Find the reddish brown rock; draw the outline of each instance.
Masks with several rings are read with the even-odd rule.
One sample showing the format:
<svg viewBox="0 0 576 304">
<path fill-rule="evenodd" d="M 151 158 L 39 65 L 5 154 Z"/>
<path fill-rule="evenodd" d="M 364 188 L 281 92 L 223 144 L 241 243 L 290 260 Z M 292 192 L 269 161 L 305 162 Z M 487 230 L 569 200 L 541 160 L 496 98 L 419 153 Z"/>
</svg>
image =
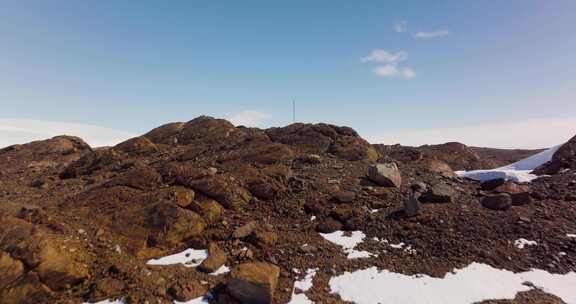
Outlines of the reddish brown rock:
<svg viewBox="0 0 576 304">
<path fill-rule="evenodd" d="M 280 269 L 276 266 L 268 263 L 260 262 L 252 263 L 241 264 L 232 269 L 230 280 L 227 285 L 227 290 L 231 295 L 242 303 L 255 304 L 269 304 L 273 302 L 275 290 L 278 280 Z"/>
<path fill-rule="evenodd" d="M 497 194 L 493 195 L 485 196 L 480 203 L 486 208 L 493 210 L 506 210 L 510 208 L 512 204 L 512 200 L 509 194 Z"/>
<path fill-rule="evenodd" d="M 199 270 L 207 273 L 211 273 L 216 271 L 225 264 L 227 259 L 226 254 L 216 243 L 210 243 L 208 247 L 208 257 L 204 260 L 202 262 L 198 267 Z"/>
<path fill-rule="evenodd" d="M 168 289 L 168 293 L 172 296 L 175 301 L 185 302 L 197 298 L 204 296 L 207 292 L 206 288 L 197 281 L 188 279 L 184 281 L 178 281 L 172 286 Z"/>
</svg>

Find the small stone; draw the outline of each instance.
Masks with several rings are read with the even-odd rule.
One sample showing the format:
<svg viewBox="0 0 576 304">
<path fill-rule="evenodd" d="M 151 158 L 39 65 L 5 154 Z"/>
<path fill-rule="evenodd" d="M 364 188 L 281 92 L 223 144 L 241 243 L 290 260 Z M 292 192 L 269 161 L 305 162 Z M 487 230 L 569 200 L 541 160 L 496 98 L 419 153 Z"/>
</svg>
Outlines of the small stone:
<svg viewBox="0 0 576 304">
<path fill-rule="evenodd" d="M 335 193 L 333 197 L 333 200 L 339 203 L 349 203 L 353 201 L 356 197 L 356 196 L 355 192 L 349 191 L 339 191 Z"/>
<path fill-rule="evenodd" d="M 233 233 L 233 237 L 237 239 L 246 237 L 252 233 L 257 227 L 257 223 L 254 221 L 252 221 L 240 227 L 236 228 L 236 229 Z"/>
<path fill-rule="evenodd" d="M 312 245 L 304 244 L 299 249 L 302 253 L 309 254 L 313 254 L 317 252 L 318 250 L 318 248 L 317 247 Z"/>
<path fill-rule="evenodd" d="M 259 228 L 261 229 L 256 229 L 250 236 L 250 242 L 254 244 L 256 246 L 262 248 L 267 248 L 275 245 L 278 239 L 278 237 L 277 233 L 270 229 L 269 229 Z"/>
</svg>

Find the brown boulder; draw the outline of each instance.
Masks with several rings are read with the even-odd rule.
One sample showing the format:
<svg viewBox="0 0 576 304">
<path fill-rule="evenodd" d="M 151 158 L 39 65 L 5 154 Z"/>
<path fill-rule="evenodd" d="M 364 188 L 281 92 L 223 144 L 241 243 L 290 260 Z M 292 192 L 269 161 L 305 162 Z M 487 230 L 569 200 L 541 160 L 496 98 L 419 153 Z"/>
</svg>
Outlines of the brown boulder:
<svg viewBox="0 0 576 304">
<path fill-rule="evenodd" d="M 206 225 L 205 221 L 198 214 L 194 212 L 169 203 L 164 202 L 159 204 L 154 208 L 152 209 L 148 216 L 148 224 L 152 230 L 153 236 L 156 242 L 168 245 L 173 245 L 177 244 L 183 240 L 192 237 L 200 235 L 203 231 Z"/>
<path fill-rule="evenodd" d="M 50 300 L 53 293 L 48 287 L 41 282 L 37 274 L 30 272 L 9 287 L 4 289 L 0 289 L 0 303 L 13 304 L 11 303 L 25 304 L 48 303 L 54 303 Z"/>
<path fill-rule="evenodd" d="M 506 210 L 510 208 L 512 204 L 512 200 L 509 194 L 501 193 L 503 194 L 498 194 L 486 196 L 482 199 L 481 204 L 486 208 L 493 210 Z"/>
<path fill-rule="evenodd" d="M 219 219 L 220 219 L 224 211 L 224 209 L 219 203 L 214 200 L 206 198 L 207 199 L 200 200 L 196 202 L 192 203 L 190 208 L 201 215 L 207 223 L 215 223 Z"/>
<path fill-rule="evenodd" d="M 532 172 L 535 174 L 542 175 L 546 174 L 551 175 L 558 173 L 564 169 L 576 169 L 576 135 L 567 142 L 562 145 L 553 155 L 551 160 L 537 168 Z"/>
<path fill-rule="evenodd" d="M 169 188 L 164 190 L 163 191 L 162 199 L 172 202 L 177 205 L 183 207 L 189 206 L 194 201 L 195 195 L 194 191 L 190 189 L 180 186 L 173 186 Z"/>
<path fill-rule="evenodd" d="M 334 201 L 340 203 L 349 203 L 353 201 L 356 197 L 356 196 L 355 192 L 351 191 L 336 191 L 338 192 L 334 193 L 333 198 Z"/>
<path fill-rule="evenodd" d="M 18 260 L 12 259 L 10 255 L 0 250 L 0 290 L 7 286 L 24 274 L 24 265 Z"/>
<path fill-rule="evenodd" d="M 122 291 L 124 287 L 124 283 L 120 280 L 112 278 L 107 277 L 99 280 L 93 285 L 90 294 L 90 300 L 93 302 L 103 301 L 109 298 L 114 298 L 118 297 L 122 295 Z"/>
<path fill-rule="evenodd" d="M 456 195 L 454 188 L 444 183 L 438 183 L 433 185 L 424 193 L 419 197 L 420 202 L 435 203 L 449 203 L 453 202 Z"/>
<path fill-rule="evenodd" d="M 325 233 L 331 233 L 342 229 L 343 226 L 342 223 L 330 217 L 329 217 L 317 223 L 316 229 L 318 232 Z"/>
<path fill-rule="evenodd" d="M 106 183 L 106 186 L 110 187 L 117 186 L 124 186 L 132 188 L 141 190 L 154 189 L 158 187 L 161 183 L 161 177 L 159 173 L 153 168 L 147 165 L 139 164 L 133 168 Z"/>
<path fill-rule="evenodd" d="M 0 217 L 0 227 L 4 227 L 0 234 L 0 249 L 7 253 L 14 259 L 20 260 L 24 265 L 28 269 L 32 268 L 42 282 L 53 290 L 61 290 L 66 289 L 81 282 L 90 275 L 85 265 L 78 262 L 76 260 L 68 250 L 63 250 L 62 240 L 38 227 L 22 220 L 10 217 Z M 11 263 L 13 267 L 18 267 Z"/>
<path fill-rule="evenodd" d="M 426 169 L 440 174 L 447 177 L 456 177 L 456 175 L 452 168 L 446 163 L 440 160 L 427 158 L 420 161 L 420 165 Z"/>
<path fill-rule="evenodd" d="M 154 129 L 142 136 L 147 139 L 156 144 L 163 144 L 168 145 L 177 144 L 178 142 L 177 138 L 185 123 L 177 122 L 175 123 L 171 123 L 163 125 Z"/>
<path fill-rule="evenodd" d="M 395 163 L 391 162 L 392 163 L 384 163 L 372 165 L 368 167 L 367 175 L 368 179 L 377 184 L 381 186 L 388 187 L 393 187 L 400 188 L 402 180 L 399 169 Z"/>
<path fill-rule="evenodd" d="M 222 266 L 226 263 L 227 257 L 225 252 L 221 249 L 219 247 L 216 243 L 213 242 L 208 245 L 208 257 L 198 266 L 198 270 L 203 271 L 201 272 L 211 273 L 216 271 Z"/>
<path fill-rule="evenodd" d="M 153 153 L 159 150 L 157 146 L 145 137 L 136 137 L 131 139 L 130 139 L 119 144 L 114 147 L 116 150 L 121 151 L 128 154 L 141 155 L 145 155 Z"/>
<path fill-rule="evenodd" d="M 240 183 L 230 175 L 224 174 L 220 174 L 196 180 L 188 180 L 185 185 L 205 195 L 214 199 L 226 208 L 231 209 L 236 209 L 250 201 L 252 197 L 250 193 L 240 185 Z"/>
<path fill-rule="evenodd" d="M 124 158 L 121 152 L 116 151 L 113 149 L 103 149 L 89 152 L 76 161 L 73 162 L 69 165 L 61 172 L 60 177 L 64 179 L 69 178 L 75 178 L 83 175 L 87 175 L 91 174 L 96 171 L 111 165 L 119 162 Z"/>
<path fill-rule="evenodd" d="M 261 248 L 265 248 L 270 247 L 275 245 L 278 239 L 277 233 L 271 229 L 267 229 L 261 227 L 254 230 L 249 237 L 249 241 L 256 246 Z"/>
<path fill-rule="evenodd" d="M 227 285 L 227 289 L 230 294 L 231 295 L 242 303 L 251 304 L 269 304 L 273 302 L 274 295 L 280 271 L 279 267 L 268 263 L 260 262 L 248 263 L 237 265 L 231 272 L 231 277 Z"/>
<path fill-rule="evenodd" d="M 172 286 L 168 289 L 168 293 L 172 296 L 173 299 L 177 301 L 184 302 L 197 298 L 201 297 L 205 295 L 207 291 L 205 287 L 199 282 L 195 280 L 188 279 L 184 281 L 179 281 Z"/>
<path fill-rule="evenodd" d="M 327 124 L 312 124 L 296 123 L 286 127 L 280 128 L 271 128 L 265 131 L 272 141 L 278 142 L 292 146 L 303 152 L 316 154 L 325 153 L 330 153 L 344 159 L 352 161 L 359 160 L 365 160 L 374 161 L 378 158 L 378 154 L 374 148 L 357 134 L 353 129 L 346 127 L 339 127 Z"/>
<path fill-rule="evenodd" d="M 507 181 L 503 178 L 495 178 L 497 179 L 493 179 L 482 182 L 480 186 L 482 190 L 490 191 L 495 189 L 505 184 L 506 182 Z"/>
<path fill-rule="evenodd" d="M 243 238 L 248 236 L 258 227 L 257 222 L 253 221 L 251 221 L 235 229 L 235 230 L 232 235 L 235 238 Z"/>
</svg>

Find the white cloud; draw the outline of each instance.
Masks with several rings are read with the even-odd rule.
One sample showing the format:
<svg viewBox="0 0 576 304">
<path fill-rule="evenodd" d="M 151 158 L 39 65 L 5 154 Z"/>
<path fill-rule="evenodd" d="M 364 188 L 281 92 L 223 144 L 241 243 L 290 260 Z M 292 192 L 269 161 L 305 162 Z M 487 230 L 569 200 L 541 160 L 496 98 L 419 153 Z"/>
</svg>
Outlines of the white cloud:
<svg viewBox="0 0 576 304">
<path fill-rule="evenodd" d="M 406 32 L 407 30 L 407 21 L 400 20 L 402 21 L 395 21 L 393 27 L 395 32 L 399 33 Z"/>
<path fill-rule="evenodd" d="M 403 68 L 401 73 L 404 78 L 409 79 L 413 78 L 417 75 L 416 74 L 413 70 L 414 69 L 408 68 Z"/>
<path fill-rule="evenodd" d="M 395 129 L 384 130 L 380 133 L 367 134 L 366 138 L 372 143 L 394 144 L 399 143 L 403 145 L 416 146 L 427 144 L 437 144 L 455 141 L 471 146 L 476 146 L 498 148 L 522 148 L 531 149 L 551 147 L 564 142 L 576 135 L 576 117 L 567 117 L 561 118 L 551 117 L 549 118 L 539 118 L 503 121 L 496 123 L 471 125 L 459 127 L 421 129 Z"/>
<path fill-rule="evenodd" d="M 381 63 L 384 65 L 376 66 L 373 70 L 374 74 L 381 77 L 400 77 L 406 79 L 410 79 L 416 76 L 414 70 L 408 67 L 401 67 L 398 65 L 408 59 L 408 53 L 404 51 L 395 52 L 391 52 L 381 49 L 373 49 L 369 55 L 361 58 L 360 60 L 364 63 Z"/>
<path fill-rule="evenodd" d="M 392 64 L 396 64 L 407 60 L 408 56 L 407 52 L 401 51 L 395 53 L 391 52 L 381 49 L 373 49 L 368 56 L 360 58 L 363 63 L 372 62 L 385 63 Z"/>
<path fill-rule="evenodd" d="M 59 135 L 68 135 L 80 137 L 93 147 L 106 146 L 111 146 L 136 136 L 132 133 L 91 125 L 61 122 L 24 119 L 0 119 L 0 148 L 16 144 L 23 144 L 31 141 L 47 139 Z"/>
<path fill-rule="evenodd" d="M 257 127 L 261 125 L 264 121 L 270 117 L 269 114 L 257 111 L 250 110 L 246 110 L 229 116 L 226 118 L 232 123 L 237 126 L 241 125 L 249 127 Z"/>
<path fill-rule="evenodd" d="M 406 79 L 410 79 L 416 76 L 415 72 L 410 68 L 398 68 L 396 65 L 390 64 L 386 65 L 380 66 L 374 68 L 373 72 L 377 75 L 383 77 L 401 77 Z"/>
<path fill-rule="evenodd" d="M 450 35 L 451 33 L 450 31 L 445 29 L 440 29 L 442 30 L 438 30 L 429 32 L 418 32 L 413 35 L 415 37 L 413 38 L 424 39 L 428 39 L 444 37 Z"/>
</svg>

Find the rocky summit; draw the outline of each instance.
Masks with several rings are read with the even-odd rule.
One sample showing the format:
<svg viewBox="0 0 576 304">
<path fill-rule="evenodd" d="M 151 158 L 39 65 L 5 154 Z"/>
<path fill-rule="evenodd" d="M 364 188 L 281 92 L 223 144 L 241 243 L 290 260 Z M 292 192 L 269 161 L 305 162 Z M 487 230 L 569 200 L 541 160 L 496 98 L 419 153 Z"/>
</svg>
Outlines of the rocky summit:
<svg viewBox="0 0 576 304">
<path fill-rule="evenodd" d="M 0 149 L 0 303 L 80 303 L 119 299 L 127 303 L 170 303 L 187 301 L 208 295 L 205 300 L 211 303 L 288 303 L 297 296 L 316 303 L 349 303 L 330 287 L 330 279 L 345 273 L 374 267 L 403 275 L 423 274 L 440 279 L 453 270 L 478 262 L 517 273 L 537 268 L 560 275 L 576 270 L 576 226 L 576 152 L 573 139 L 558 150 L 551 161 L 537 170 L 546 175 L 524 185 L 504 180 L 481 182 L 457 177 L 453 170 L 483 169 L 513 162 L 540 151 L 510 151 L 470 147 L 457 143 L 417 147 L 371 145 L 349 127 L 296 123 L 286 127 L 266 129 L 236 127 L 226 120 L 202 116 L 185 123 L 169 123 L 112 147 L 90 147 L 80 138 L 65 136 Z M 564 303 L 546 290 L 528 289 L 509 301 L 488 300 L 484 303 Z M 330 240 L 335 234 L 345 239 L 363 235 L 361 244 L 353 247 Z M 531 240 L 520 244 L 538 244 L 519 248 L 516 240 Z M 309 284 L 301 283 L 313 272 Z"/>
</svg>

